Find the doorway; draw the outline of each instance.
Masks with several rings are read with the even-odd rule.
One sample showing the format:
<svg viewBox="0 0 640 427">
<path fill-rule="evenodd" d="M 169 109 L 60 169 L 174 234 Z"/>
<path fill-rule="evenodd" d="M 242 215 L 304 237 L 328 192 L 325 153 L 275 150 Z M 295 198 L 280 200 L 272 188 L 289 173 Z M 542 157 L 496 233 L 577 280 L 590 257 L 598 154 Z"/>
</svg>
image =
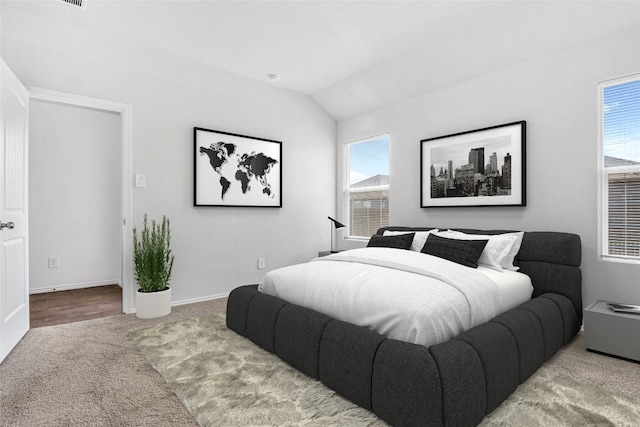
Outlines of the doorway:
<svg viewBox="0 0 640 427">
<path fill-rule="evenodd" d="M 32 294 L 29 298 L 30 320 L 30 329 L 94 319 L 122 314 L 122 289 L 118 284 L 45 293 Z"/>
<path fill-rule="evenodd" d="M 31 101 L 30 116 L 31 141 L 30 166 L 31 234 L 30 293 L 34 295 L 43 292 L 64 291 L 106 286 L 115 283 L 122 287 L 122 312 L 132 313 L 132 299 L 130 248 L 131 231 L 127 219 L 131 210 L 131 105 L 28 87 Z"/>
</svg>

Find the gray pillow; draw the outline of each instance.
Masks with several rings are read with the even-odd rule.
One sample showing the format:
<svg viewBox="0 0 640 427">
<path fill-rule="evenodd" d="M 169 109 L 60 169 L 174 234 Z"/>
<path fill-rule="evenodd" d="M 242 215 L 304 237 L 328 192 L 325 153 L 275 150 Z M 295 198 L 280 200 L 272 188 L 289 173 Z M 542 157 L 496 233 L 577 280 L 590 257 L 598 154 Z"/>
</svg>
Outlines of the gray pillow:
<svg viewBox="0 0 640 427">
<path fill-rule="evenodd" d="M 407 234 L 402 234 L 398 235 L 388 236 L 373 235 L 369 241 L 366 247 L 382 247 L 402 249 L 410 249 L 415 233 L 409 233 Z"/>
<path fill-rule="evenodd" d="M 478 268 L 478 261 L 488 240 L 462 240 L 445 238 L 430 233 L 421 252 L 427 254 L 439 257 L 466 266 L 474 268 Z"/>
</svg>

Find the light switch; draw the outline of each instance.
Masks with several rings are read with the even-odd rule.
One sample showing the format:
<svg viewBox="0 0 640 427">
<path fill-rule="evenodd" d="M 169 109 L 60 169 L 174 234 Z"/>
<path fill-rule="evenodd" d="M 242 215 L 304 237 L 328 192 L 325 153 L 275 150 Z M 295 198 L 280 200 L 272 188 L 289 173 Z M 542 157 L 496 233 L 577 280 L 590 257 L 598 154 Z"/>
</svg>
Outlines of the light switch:
<svg viewBox="0 0 640 427">
<path fill-rule="evenodd" d="M 139 188 L 146 187 L 146 175 L 144 174 L 136 174 L 135 177 L 135 187 Z"/>
</svg>

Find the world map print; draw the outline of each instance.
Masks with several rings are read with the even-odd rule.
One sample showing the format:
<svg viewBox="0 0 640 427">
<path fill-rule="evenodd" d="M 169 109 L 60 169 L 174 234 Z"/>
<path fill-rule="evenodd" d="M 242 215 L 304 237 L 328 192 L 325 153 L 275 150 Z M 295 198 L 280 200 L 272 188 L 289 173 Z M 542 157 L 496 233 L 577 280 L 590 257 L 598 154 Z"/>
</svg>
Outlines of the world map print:
<svg viewBox="0 0 640 427">
<path fill-rule="evenodd" d="M 219 175 L 218 181 L 221 200 L 225 200 L 227 194 L 234 185 L 239 185 L 243 195 L 249 193 L 256 182 L 260 187 L 262 194 L 268 198 L 273 199 L 275 194 L 269 181 L 269 174 L 278 161 L 261 152 L 239 153 L 237 145 L 219 140 L 208 147 L 200 146 L 199 151 L 201 156 L 208 155 L 210 167 Z"/>
</svg>

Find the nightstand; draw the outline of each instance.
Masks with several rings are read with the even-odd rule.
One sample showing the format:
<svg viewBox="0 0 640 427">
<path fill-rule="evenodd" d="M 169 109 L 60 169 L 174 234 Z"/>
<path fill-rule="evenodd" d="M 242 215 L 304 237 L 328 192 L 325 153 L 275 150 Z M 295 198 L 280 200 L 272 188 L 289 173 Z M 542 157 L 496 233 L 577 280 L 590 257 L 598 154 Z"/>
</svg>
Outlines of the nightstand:
<svg viewBox="0 0 640 427">
<path fill-rule="evenodd" d="M 599 301 L 584 310 L 584 322 L 585 348 L 589 350 L 616 356 L 640 362 L 640 315 L 618 312 L 616 312 L 607 307 L 607 302 L 603 301 Z"/>
</svg>

